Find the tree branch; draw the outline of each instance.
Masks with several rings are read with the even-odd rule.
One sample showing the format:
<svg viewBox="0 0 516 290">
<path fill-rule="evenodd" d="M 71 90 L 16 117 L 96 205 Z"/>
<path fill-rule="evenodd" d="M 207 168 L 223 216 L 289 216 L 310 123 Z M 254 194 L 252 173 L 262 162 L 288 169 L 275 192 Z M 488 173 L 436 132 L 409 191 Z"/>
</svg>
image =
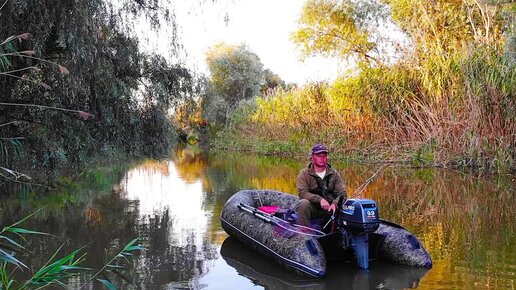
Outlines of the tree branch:
<svg viewBox="0 0 516 290">
<path fill-rule="evenodd" d="M 7 4 L 8 0 L 6 0 L 2 5 L 1 7 L 0 5 L 0 10 Z"/>
<path fill-rule="evenodd" d="M 33 185 L 40 186 L 48 188 L 52 188 L 52 187 L 47 185 L 25 181 L 23 181 L 18 179 L 22 177 L 24 178 L 28 178 L 28 181 L 32 179 L 27 175 L 10 169 L 2 167 L 0 167 L 0 169 L 4 170 L 5 172 L 9 173 L 15 177 L 13 178 L 0 172 L 0 177 L 2 177 L 12 182 L 21 183 L 19 184 Z"/>
<path fill-rule="evenodd" d="M 1 124 L 0 123 L 0 127 L 7 126 L 7 125 L 16 124 L 20 122 L 21 122 L 23 121 L 13 120 L 15 121 L 11 121 L 7 123 Z"/>
<path fill-rule="evenodd" d="M 47 89 L 51 89 L 51 87 L 46 84 L 37 82 L 33 80 L 26 78 L 11 74 L 10 73 L 0 72 L 0 75 L 3 75 L 26 81 L 31 82 L 37 85 L 40 85 Z"/>
<path fill-rule="evenodd" d="M 33 107 L 45 109 L 58 110 L 58 111 L 71 112 L 78 114 L 79 117 L 85 120 L 86 120 L 91 117 L 94 117 L 94 115 L 83 111 L 68 109 L 56 107 L 42 105 L 30 104 L 10 103 L 8 103 L 0 102 L 0 105 L 9 106 L 10 106 Z"/>
</svg>

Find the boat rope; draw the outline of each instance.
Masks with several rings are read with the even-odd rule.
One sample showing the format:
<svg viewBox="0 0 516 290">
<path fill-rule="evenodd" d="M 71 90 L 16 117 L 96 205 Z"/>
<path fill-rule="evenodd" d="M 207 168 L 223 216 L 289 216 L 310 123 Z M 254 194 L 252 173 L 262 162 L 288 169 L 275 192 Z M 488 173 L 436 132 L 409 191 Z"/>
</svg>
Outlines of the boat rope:
<svg viewBox="0 0 516 290">
<path fill-rule="evenodd" d="M 267 213 L 248 205 L 241 203 L 237 207 L 242 210 L 251 214 L 265 221 L 281 228 L 287 231 L 303 235 L 316 237 L 320 237 L 326 235 L 326 233 L 313 228 L 297 224 L 292 224 L 284 220 L 273 215 Z"/>
<path fill-rule="evenodd" d="M 263 203 L 260 196 L 260 193 L 257 194 L 260 204 L 260 206 L 263 206 Z"/>
</svg>

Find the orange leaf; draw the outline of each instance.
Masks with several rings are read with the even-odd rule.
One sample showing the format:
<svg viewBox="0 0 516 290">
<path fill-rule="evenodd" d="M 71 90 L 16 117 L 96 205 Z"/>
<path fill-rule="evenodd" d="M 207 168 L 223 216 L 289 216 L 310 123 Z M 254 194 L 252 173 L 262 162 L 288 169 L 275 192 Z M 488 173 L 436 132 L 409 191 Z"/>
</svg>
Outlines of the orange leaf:
<svg viewBox="0 0 516 290">
<path fill-rule="evenodd" d="M 58 68 L 60 72 L 61 73 L 66 75 L 69 74 L 69 70 L 65 67 L 61 65 L 58 65 Z"/>
</svg>

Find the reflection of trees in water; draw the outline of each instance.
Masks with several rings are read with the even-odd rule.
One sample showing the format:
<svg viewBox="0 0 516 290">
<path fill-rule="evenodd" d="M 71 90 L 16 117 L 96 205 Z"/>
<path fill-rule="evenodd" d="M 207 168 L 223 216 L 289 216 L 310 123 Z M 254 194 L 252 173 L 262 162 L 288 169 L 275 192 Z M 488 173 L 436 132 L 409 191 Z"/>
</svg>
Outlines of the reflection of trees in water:
<svg viewBox="0 0 516 290">
<path fill-rule="evenodd" d="M 29 248 L 33 253 L 27 256 L 23 261 L 32 266 L 36 267 L 44 265 L 57 248 L 63 246 L 60 253 L 65 254 L 85 245 L 86 259 L 82 266 L 94 268 L 100 268 L 130 240 L 142 234 L 141 244 L 145 249 L 133 260 L 138 266 L 130 270 L 133 281 L 143 289 L 153 289 L 152 285 L 162 285 L 170 283 L 188 281 L 197 276 L 207 272 L 207 263 L 217 257 L 216 247 L 207 241 L 207 237 L 201 237 L 204 242 L 200 245 L 191 244 L 183 247 L 177 246 L 177 242 L 171 234 L 172 219 L 168 210 L 147 219 L 141 220 L 138 208 L 138 202 L 121 199 L 118 193 L 100 196 L 87 203 L 86 209 L 76 206 L 54 208 L 50 210 L 44 209 L 23 224 L 23 227 L 53 234 L 54 236 L 35 236 L 31 239 Z M 3 225 L 7 225 L 24 217 L 32 211 L 30 207 L 26 207 L 23 201 L 11 199 L 3 201 L 0 219 Z M 89 279 L 89 273 L 71 281 L 72 287 L 80 285 Z M 192 232 L 188 239 L 194 241 L 196 235 L 202 235 L 206 233 Z M 20 278 L 27 278 L 31 273 L 18 271 Z M 118 277 L 114 282 L 121 286 L 125 283 Z M 102 287 L 98 285 L 93 287 Z"/>
<path fill-rule="evenodd" d="M 239 182 L 235 183 L 235 174 L 228 171 L 226 167 L 215 160 L 210 165 L 205 172 L 205 177 L 210 185 L 210 189 L 209 191 L 205 189 L 206 195 L 205 200 L 207 211 L 211 212 L 210 221 L 210 235 L 211 233 L 210 240 L 215 241 L 219 245 L 226 236 L 221 227 L 219 218 L 225 201 L 234 193 L 240 189 L 242 185 L 237 185 Z"/>
<path fill-rule="evenodd" d="M 440 281 L 445 277 L 452 283 L 459 285 L 490 285 L 503 289 L 511 280 L 506 278 L 506 273 L 514 273 L 510 267 L 514 267 L 516 240 L 514 233 L 515 227 L 512 216 L 516 210 L 515 197 L 510 187 L 506 187 L 493 183 L 488 179 L 482 181 L 460 173 L 445 170 L 429 169 L 413 170 L 396 168 L 387 170 L 369 189 L 369 197 L 378 201 L 381 217 L 398 223 L 408 228 L 418 236 L 430 252 L 435 262 L 434 267 L 428 276 L 428 281 Z M 460 275 L 448 276 L 450 270 L 458 271 Z"/>
<path fill-rule="evenodd" d="M 484 228 L 492 228 L 513 230 L 514 225 L 508 222 L 515 210 L 514 195 L 509 186 L 501 187 L 488 181 L 484 182 L 469 176 L 445 170 L 431 169 L 416 169 L 388 168 L 365 190 L 365 197 L 378 201 L 381 217 L 404 225 L 419 233 L 429 226 L 445 223 L 447 227 L 469 224 L 469 234 Z M 343 171 L 348 180 L 349 195 L 360 183 L 360 174 L 363 181 L 373 173 L 377 168 L 369 167 L 348 168 Z"/>
<path fill-rule="evenodd" d="M 140 256 L 138 271 L 142 279 L 140 282 L 143 289 L 147 287 L 150 289 L 159 285 L 175 284 L 179 283 L 188 286 L 189 281 L 193 278 L 203 274 L 208 271 L 207 263 L 217 257 L 217 252 L 216 247 L 208 242 L 206 238 L 203 238 L 203 243 L 199 246 L 194 243 L 196 234 L 204 234 L 192 232 L 188 238 L 192 242 L 185 246 L 176 246 L 177 242 L 171 234 L 172 219 L 168 210 L 163 213 L 148 218 L 148 222 L 140 226 L 140 230 L 149 234 L 144 238 L 143 245 L 145 249 Z"/>
<path fill-rule="evenodd" d="M 194 182 L 198 180 L 203 180 L 204 171 L 208 163 L 208 159 L 204 152 L 197 148 L 190 146 L 183 148 L 181 148 L 175 151 L 174 160 L 179 177 L 183 180 L 188 183 Z"/>
<path fill-rule="evenodd" d="M 238 190 L 247 189 L 272 189 L 281 190 L 295 194 L 295 180 L 300 169 L 297 162 L 277 157 L 263 157 L 231 153 L 222 153 L 210 158 L 209 168 L 207 170 L 207 177 L 210 182 L 218 200 L 223 204 L 228 198 Z"/>
<path fill-rule="evenodd" d="M 204 229 L 190 229 L 185 238 L 181 231 L 186 229 L 173 229 L 174 221 L 176 213 L 172 212 L 166 206 L 163 210 L 139 217 L 138 230 L 143 236 L 141 244 L 144 249 L 140 254 L 136 271 L 138 279 L 138 287 L 142 289 L 153 289 L 166 285 L 176 285 L 188 288 L 193 278 L 208 271 L 207 263 L 217 257 L 216 247 L 209 243 Z M 186 152 L 180 154 L 176 152 L 175 167 L 180 178 L 187 183 L 193 183 L 202 177 L 206 162 L 204 157 Z M 169 174 L 170 162 L 166 161 L 150 161 L 143 163 L 144 167 L 137 167 L 147 172 L 149 169 L 151 174 L 162 173 L 166 170 L 167 175 Z"/>
<path fill-rule="evenodd" d="M 499 230 L 514 230 L 514 225 L 509 222 L 512 218 L 512 214 L 515 210 L 514 195 L 509 191 L 497 188 L 490 183 L 477 180 L 470 177 L 443 170 L 416 170 L 388 169 L 383 176 L 371 185 L 371 197 L 379 202 L 384 209 L 382 216 L 409 226 L 419 225 L 424 227 L 444 222 L 448 226 L 468 225 L 468 232 L 477 235 L 482 228 L 486 229 L 495 228 Z"/>
<path fill-rule="evenodd" d="M 150 160 L 146 160 L 138 165 L 137 169 L 152 173 L 159 173 L 164 176 L 169 176 L 170 172 L 169 171 L 169 162 L 165 160 L 154 160 L 148 159 Z"/>
</svg>

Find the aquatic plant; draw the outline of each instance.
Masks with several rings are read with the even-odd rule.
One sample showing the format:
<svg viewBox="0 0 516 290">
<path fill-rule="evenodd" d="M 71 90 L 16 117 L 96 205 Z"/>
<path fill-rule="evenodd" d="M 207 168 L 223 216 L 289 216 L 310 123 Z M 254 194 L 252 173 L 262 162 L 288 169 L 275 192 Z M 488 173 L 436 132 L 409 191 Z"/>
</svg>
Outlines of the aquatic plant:
<svg viewBox="0 0 516 290">
<path fill-rule="evenodd" d="M 0 232 L 0 289 L 40 289 L 53 285 L 57 285 L 67 288 L 66 281 L 82 272 L 89 271 L 93 271 L 93 269 L 80 266 L 87 254 L 84 252 L 85 246 L 79 248 L 59 258 L 60 247 L 54 253 L 43 266 L 33 272 L 29 278 L 24 281 L 19 281 L 14 273 L 18 270 L 23 271 L 32 271 L 31 265 L 26 265 L 19 256 L 31 253 L 23 243 L 28 241 L 26 236 L 31 235 L 50 235 L 49 234 L 26 229 L 18 226 L 39 211 L 33 213 L 9 226 L 4 227 Z M 109 289 L 115 289 L 117 288 L 108 275 L 113 275 L 121 277 L 127 282 L 132 283 L 122 272 L 127 269 L 118 262 L 132 258 L 134 252 L 143 249 L 137 245 L 139 237 L 130 241 L 101 268 L 94 273 L 87 282 L 82 285 L 79 289 L 83 289 L 95 280 L 99 282 Z"/>
</svg>

